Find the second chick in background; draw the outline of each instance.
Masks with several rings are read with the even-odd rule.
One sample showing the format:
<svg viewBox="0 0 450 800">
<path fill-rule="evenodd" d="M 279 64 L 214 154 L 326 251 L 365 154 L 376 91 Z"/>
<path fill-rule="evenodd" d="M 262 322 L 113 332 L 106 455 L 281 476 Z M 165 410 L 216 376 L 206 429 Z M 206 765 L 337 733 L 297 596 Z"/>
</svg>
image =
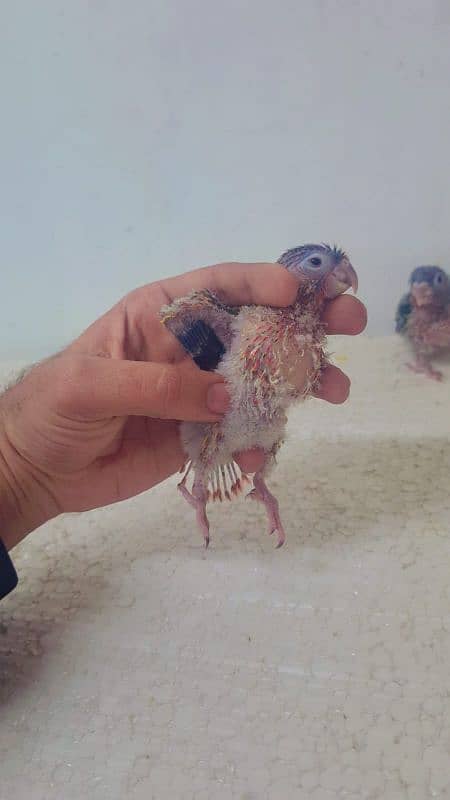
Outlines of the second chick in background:
<svg viewBox="0 0 450 800">
<path fill-rule="evenodd" d="M 410 287 L 408 292 L 403 296 L 398 305 L 396 315 L 396 331 L 406 336 L 412 347 L 414 355 L 414 361 L 406 365 L 415 372 L 424 374 L 430 378 L 438 381 L 442 380 L 442 373 L 434 368 L 431 362 L 432 357 L 438 353 L 450 347 L 450 279 L 446 272 L 437 266 L 421 266 L 414 269 L 410 277 Z"/>
</svg>

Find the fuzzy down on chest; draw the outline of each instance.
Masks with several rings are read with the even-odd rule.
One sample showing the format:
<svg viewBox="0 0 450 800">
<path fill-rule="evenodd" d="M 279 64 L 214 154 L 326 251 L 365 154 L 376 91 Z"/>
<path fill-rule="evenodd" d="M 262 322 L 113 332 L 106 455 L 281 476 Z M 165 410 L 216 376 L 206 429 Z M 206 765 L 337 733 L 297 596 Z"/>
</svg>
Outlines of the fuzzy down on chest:
<svg viewBox="0 0 450 800">
<path fill-rule="evenodd" d="M 231 407 L 221 423 L 212 424 L 184 423 L 181 430 L 182 440 L 187 456 L 206 470 L 231 460 L 235 451 L 258 447 L 269 453 L 283 438 L 287 409 L 292 403 L 309 395 L 317 384 L 326 359 L 323 351 L 324 329 L 306 309 L 278 311 L 271 309 L 245 308 L 234 323 L 233 340 L 217 371 L 224 376 L 232 400 Z"/>
</svg>

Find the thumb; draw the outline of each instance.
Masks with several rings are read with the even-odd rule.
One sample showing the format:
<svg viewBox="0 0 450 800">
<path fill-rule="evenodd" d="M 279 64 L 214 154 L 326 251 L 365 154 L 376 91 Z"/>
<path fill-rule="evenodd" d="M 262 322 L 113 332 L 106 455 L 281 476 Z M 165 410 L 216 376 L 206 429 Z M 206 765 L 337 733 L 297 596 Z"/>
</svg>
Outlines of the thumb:
<svg viewBox="0 0 450 800">
<path fill-rule="evenodd" d="M 101 418 L 109 416 L 144 416 L 166 419 L 198 421 L 218 421 L 228 407 L 229 397 L 222 379 L 218 374 L 202 371 L 189 361 L 174 365 L 92 357 L 82 357 L 65 373 L 60 401 L 64 412 L 78 417 Z"/>
</svg>

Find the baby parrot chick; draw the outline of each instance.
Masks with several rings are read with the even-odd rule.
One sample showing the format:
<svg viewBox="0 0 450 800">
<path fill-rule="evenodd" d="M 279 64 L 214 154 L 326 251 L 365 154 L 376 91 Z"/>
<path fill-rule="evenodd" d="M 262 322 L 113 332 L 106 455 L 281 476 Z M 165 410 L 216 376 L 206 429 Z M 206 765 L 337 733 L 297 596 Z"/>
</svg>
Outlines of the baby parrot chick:
<svg viewBox="0 0 450 800">
<path fill-rule="evenodd" d="M 326 330 L 321 321 L 322 305 L 351 287 L 357 292 L 357 275 L 344 251 L 325 245 L 306 244 L 289 250 L 279 258 L 278 262 L 297 277 L 299 286 L 295 304 L 285 309 L 261 306 L 232 307 L 208 290 L 196 291 L 161 309 L 161 319 L 201 369 L 214 370 L 223 375 L 231 397 L 230 408 L 219 423 L 181 423 L 180 433 L 186 459 L 179 490 L 196 512 L 197 520 L 207 547 L 209 542 L 209 523 L 206 511 L 207 500 L 233 499 L 251 479 L 239 470 L 233 456 L 238 452 L 257 448 L 264 452 L 264 464 L 253 476 L 249 497 L 264 504 L 267 513 L 270 534 L 277 533 L 279 548 L 286 539 L 277 500 L 266 485 L 266 479 L 275 462 L 275 456 L 284 439 L 287 409 L 296 401 L 307 397 L 318 387 L 323 369 L 328 363 L 324 350 Z M 297 366 L 307 353 L 311 364 L 305 384 L 296 380 Z M 188 489 L 188 477 L 192 475 L 192 486 Z"/>
<path fill-rule="evenodd" d="M 406 336 L 411 343 L 415 358 L 414 362 L 406 365 L 413 371 L 424 374 L 435 380 L 442 381 L 442 373 L 434 369 L 431 363 L 432 356 L 445 348 L 450 348 L 450 278 L 442 269 L 436 266 L 422 266 L 416 268 L 412 273 L 410 279 L 410 289 L 401 299 L 396 311 L 396 331 Z"/>
</svg>

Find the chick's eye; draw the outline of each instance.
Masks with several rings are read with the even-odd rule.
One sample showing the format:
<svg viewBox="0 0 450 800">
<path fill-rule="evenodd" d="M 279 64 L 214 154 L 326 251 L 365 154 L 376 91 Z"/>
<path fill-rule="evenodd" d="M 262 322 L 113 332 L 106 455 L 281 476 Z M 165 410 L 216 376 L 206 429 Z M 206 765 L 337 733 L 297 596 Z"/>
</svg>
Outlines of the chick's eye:
<svg viewBox="0 0 450 800">
<path fill-rule="evenodd" d="M 441 284 L 443 283 L 443 279 L 442 275 L 438 274 L 435 279 L 435 283 L 437 284 Z"/>
<path fill-rule="evenodd" d="M 313 257 L 310 259 L 310 263 L 314 266 L 317 267 L 321 266 L 322 261 L 321 260 L 319 257 Z"/>
</svg>

